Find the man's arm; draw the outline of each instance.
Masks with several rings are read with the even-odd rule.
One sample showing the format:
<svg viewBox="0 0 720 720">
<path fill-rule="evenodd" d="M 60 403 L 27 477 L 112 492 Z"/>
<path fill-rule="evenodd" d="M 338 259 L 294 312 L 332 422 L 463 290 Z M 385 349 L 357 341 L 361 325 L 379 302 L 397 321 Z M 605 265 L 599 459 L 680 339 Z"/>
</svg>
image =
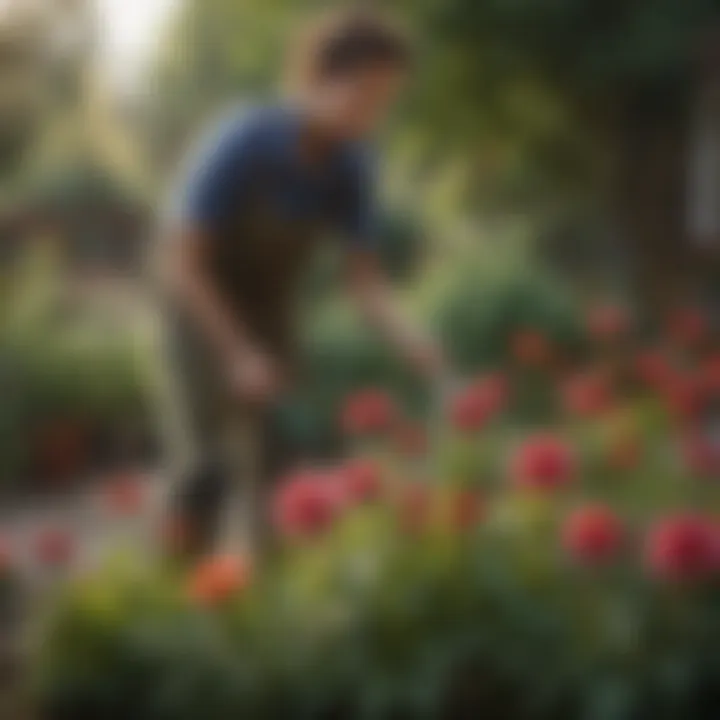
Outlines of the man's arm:
<svg viewBox="0 0 720 720">
<path fill-rule="evenodd" d="M 261 116 L 233 112 L 206 135 L 193 153 L 178 186 L 173 194 L 160 251 L 160 262 L 164 283 L 171 294 L 207 339 L 209 347 L 216 352 L 220 365 L 226 370 L 232 391 L 262 402 L 276 391 L 277 379 L 274 364 L 256 344 L 235 309 L 231 309 L 208 271 L 207 250 L 236 210 L 238 200 L 250 185 L 254 155 L 263 127 Z"/>
<path fill-rule="evenodd" d="M 402 311 L 374 253 L 360 250 L 348 252 L 347 284 L 349 292 L 365 320 L 381 334 L 391 346 L 421 374 L 434 376 L 440 374 L 444 368 L 444 359 L 441 349 L 431 336 L 411 321 Z"/>
<path fill-rule="evenodd" d="M 206 253 L 207 239 L 202 232 L 181 228 L 171 232 L 177 235 L 164 243 L 161 259 L 161 273 L 164 286 L 205 336 L 209 344 L 216 352 L 222 366 L 226 369 L 232 390 L 248 399 L 261 402 L 273 396 L 277 390 L 278 379 L 274 364 L 254 344 L 237 312 L 231 312 L 221 294 L 207 272 Z"/>
</svg>

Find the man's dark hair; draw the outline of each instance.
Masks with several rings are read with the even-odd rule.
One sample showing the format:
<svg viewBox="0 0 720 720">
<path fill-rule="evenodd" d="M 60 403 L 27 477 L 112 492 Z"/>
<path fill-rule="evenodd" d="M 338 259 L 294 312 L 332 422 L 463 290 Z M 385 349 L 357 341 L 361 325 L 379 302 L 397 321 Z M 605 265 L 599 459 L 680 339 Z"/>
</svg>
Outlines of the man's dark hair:
<svg viewBox="0 0 720 720">
<path fill-rule="evenodd" d="M 295 87 L 307 87 L 320 80 L 352 74 L 360 70 L 376 67 L 407 69 L 412 63 L 412 52 L 409 39 L 400 27 L 380 13 L 364 9 L 344 9 L 324 16 L 312 24 L 303 35 L 290 58 L 289 72 L 291 81 Z"/>
</svg>

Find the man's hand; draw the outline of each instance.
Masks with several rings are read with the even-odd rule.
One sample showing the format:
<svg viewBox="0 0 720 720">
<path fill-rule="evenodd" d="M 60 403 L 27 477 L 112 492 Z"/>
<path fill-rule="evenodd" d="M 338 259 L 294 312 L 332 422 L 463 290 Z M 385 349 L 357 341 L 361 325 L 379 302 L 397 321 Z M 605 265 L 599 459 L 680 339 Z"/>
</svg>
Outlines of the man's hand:
<svg viewBox="0 0 720 720">
<path fill-rule="evenodd" d="M 370 254 L 355 253 L 349 256 L 348 271 L 348 286 L 350 293 L 367 322 L 379 331 L 383 336 L 410 365 L 416 372 L 429 379 L 437 378 L 447 370 L 444 354 L 439 344 L 425 332 L 406 317 L 396 302 L 389 285 L 375 257 Z"/>
<path fill-rule="evenodd" d="M 280 371 L 273 359 L 258 348 L 244 347 L 231 355 L 227 367 L 231 391 L 238 400 L 256 405 L 265 405 L 273 401 L 281 391 L 282 384 Z"/>
</svg>

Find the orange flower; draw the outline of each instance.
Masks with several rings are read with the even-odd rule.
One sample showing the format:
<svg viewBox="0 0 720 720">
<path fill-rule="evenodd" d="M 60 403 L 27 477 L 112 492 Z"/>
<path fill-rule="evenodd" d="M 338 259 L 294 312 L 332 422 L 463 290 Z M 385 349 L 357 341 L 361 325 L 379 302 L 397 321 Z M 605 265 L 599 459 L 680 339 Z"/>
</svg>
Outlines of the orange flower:
<svg viewBox="0 0 720 720">
<path fill-rule="evenodd" d="M 190 578 L 188 592 L 192 600 L 205 606 L 214 607 L 226 601 L 246 588 L 250 582 L 251 570 L 249 562 L 244 558 L 228 555 L 210 558 L 200 563 Z"/>
</svg>

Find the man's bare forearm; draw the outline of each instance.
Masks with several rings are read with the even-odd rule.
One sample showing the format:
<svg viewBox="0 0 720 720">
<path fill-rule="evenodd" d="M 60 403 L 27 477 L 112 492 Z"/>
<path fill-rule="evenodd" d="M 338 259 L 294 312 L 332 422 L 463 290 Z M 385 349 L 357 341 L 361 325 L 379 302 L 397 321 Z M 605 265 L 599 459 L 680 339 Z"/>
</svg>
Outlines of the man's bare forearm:
<svg viewBox="0 0 720 720">
<path fill-rule="evenodd" d="M 384 337 L 389 344 L 414 365 L 423 366 L 425 370 L 439 369 L 442 362 L 440 350 L 431 336 L 409 318 L 402 310 L 375 259 L 371 256 L 358 255 L 350 259 L 348 283 L 350 292 L 365 321 Z"/>
<path fill-rule="evenodd" d="M 161 261 L 161 270 L 164 284 L 176 301 L 180 304 L 221 357 L 230 358 L 250 342 L 241 320 L 235 312 L 231 312 L 226 301 L 210 278 L 207 269 L 204 238 L 199 233 L 178 231 L 180 237 L 170 238 L 165 247 Z"/>
</svg>

